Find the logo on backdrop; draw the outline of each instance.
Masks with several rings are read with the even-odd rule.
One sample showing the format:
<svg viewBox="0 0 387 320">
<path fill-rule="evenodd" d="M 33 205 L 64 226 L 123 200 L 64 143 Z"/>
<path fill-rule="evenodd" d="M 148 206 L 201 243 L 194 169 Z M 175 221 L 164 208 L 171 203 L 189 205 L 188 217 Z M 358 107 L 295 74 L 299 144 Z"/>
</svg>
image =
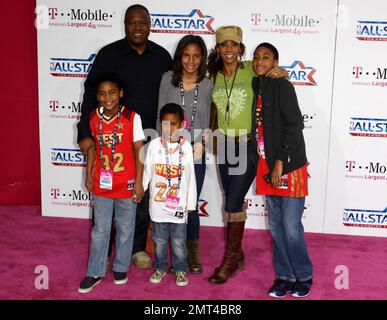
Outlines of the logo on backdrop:
<svg viewBox="0 0 387 320">
<path fill-rule="evenodd" d="M 303 114 L 303 118 L 304 126 L 305 129 L 311 129 L 313 128 L 313 124 L 314 120 L 312 119 L 316 118 L 316 113 L 312 114 Z"/>
<path fill-rule="evenodd" d="M 57 100 L 50 100 L 49 103 L 50 114 L 50 118 L 57 119 L 79 120 L 80 119 L 81 109 L 81 102 L 77 102 L 71 101 L 72 102 L 62 103 L 61 101 Z"/>
<path fill-rule="evenodd" d="M 265 199 L 259 196 L 254 196 L 251 198 L 245 198 L 244 201 L 245 205 L 247 206 L 246 211 L 249 216 L 263 217 L 267 217 L 268 215 L 268 210 L 266 201 L 263 200 Z"/>
<path fill-rule="evenodd" d="M 277 14 L 269 15 L 258 12 L 254 12 L 250 14 L 251 31 L 292 35 L 299 36 L 308 34 L 312 35 L 319 34 L 319 25 L 323 19 L 307 15 L 285 14 Z"/>
<path fill-rule="evenodd" d="M 112 23 L 113 17 L 117 14 L 114 12 L 110 12 L 106 10 L 98 9 L 66 9 L 53 7 L 48 9 L 49 17 L 50 20 L 48 25 L 56 27 L 78 28 L 97 29 L 108 28 L 112 28 Z"/>
<path fill-rule="evenodd" d="M 79 149 L 73 149 L 55 148 L 51 148 L 51 163 L 56 166 L 75 167 L 86 167 L 86 163 L 87 163 L 85 154 L 84 156 Z"/>
<path fill-rule="evenodd" d="M 92 65 L 94 59 L 97 54 L 90 54 L 89 58 L 84 59 L 80 58 L 76 59 L 72 58 L 50 58 L 50 75 L 57 77 L 87 77 Z"/>
<path fill-rule="evenodd" d="M 167 14 L 151 13 L 151 32 L 158 33 L 165 33 L 188 34 L 214 34 L 215 32 L 211 25 L 214 20 L 212 16 L 208 15 L 204 15 L 200 9 L 193 9 L 190 13 L 186 14 Z"/>
<path fill-rule="evenodd" d="M 354 79 L 352 82 L 353 85 L 373 86 L 376 87 L 387 87 L 387 68 L 375 68 L 371 69 L 363 66 L 353 66 L 352 69 L 352 74 Z"/>
<path fill-rule="evenodd" d="M 361 20 L 357 21 L 356 30 L 356 37 L 358 40 L 365 41 L 387 41 L 387 21 L 359 21 Z"/>
<path fill-rule="evenodd" d="M 387 137 L 387 119 L 373 118 L 363 118 L 351 117 L 350 120 L 349 132 L 352 136 L 375 137 L 380 137 L 384 138 Z"/>
<path fill-rule="evenodd" d="M 387 207 L 383 210 L 356 209 L 344 208 L 343 217 L 343 225 L 350 227 L 355 227 L 378 228 L 387 228 Z"/>
<path fill-rule="evenodd" d="M 306 67 L 304 63 L 298 60 L 296 60 L 289 66 L 281 66 L 281 67 L 286 69 L 289 73 L 289 78 L 290 82 L 294 85 L 311 86 L 316 86 L 317 84 L 313 77 L 316 71 L 316 69 L 310 66 Z"/>
<path fill-rule="evenodd" d="M 245 198 L 244 200 L 245 204 L 247 207 L 246 211 L 249 217 L 250 216 L 267 217 L 268 215 L 268 210 L 267 203 L 262 196 L 254 196 L 251 198 Z M 304 209 L 304 213 L 302 217 L 304 220 L 306 217 L 307 211 L 310 207 L 310 203 L 305 203 Z"/>
<path fill-rule="evenodd" d="M 78 190 L 74 189 L 69 192 L 62 189 L 56 188 L 51 188 L 50 190 L 51 200 L 51 204 L 54 205 L 74 207 L 92 207 L 93 195 L 89 192 L 78 189 Z"/>
<path fill-rule="evenodd" d="M 364 162 L 352 160 L 348 160 L 345 162 L 346 174 L 346 178 L 350 178 L 368 180 L 372 181 L 383 180 L 383 181 L 387 180 L 387 165 L 382 162 L 378 161 L 374 161 Z"/>
<path fill-rule="evenodd" d="M 209 215 L 206 209 L 206 207 L 208 204 L 208 202 L 207 201 L 203 199 L 199 199 L 198 210 L 199 208 L 199 216 L 208 217 L 209 217 Z"/>
</svg>

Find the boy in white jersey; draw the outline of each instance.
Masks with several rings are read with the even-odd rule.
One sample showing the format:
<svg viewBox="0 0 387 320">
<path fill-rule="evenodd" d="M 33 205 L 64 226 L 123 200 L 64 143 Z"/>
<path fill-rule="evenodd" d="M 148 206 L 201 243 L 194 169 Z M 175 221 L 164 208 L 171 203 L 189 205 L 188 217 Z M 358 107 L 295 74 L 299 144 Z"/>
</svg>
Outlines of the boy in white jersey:
<svg viewBox="0 0 387 320">
<path fill-rule="evenodd" d="M 155 246 L 156 259 L 154 263 L 154 271 L 150 278 L 151 283 L 160 283 L 168 269 L 168 239 L 171 243 L 172 267 L 176 277 L 176 283 L 179 287 L 188 285 L 187 272 L 187 250 L 186 246 L 187 224 L 187 215 L 196 208 L 196 185 L 192 149 L 191 144 L 179 135 L 179 130 L 183 127 L 184 113 L 180 105 L 168 103 L 160 111 L 160 120 L 162 124 L 162 136 L 150 142 L 145 161 L 144 168 L 143 183 L 145 191 L 149 187 L 150 192 L 149 209 L 152 224 L 152 236 Z"/>
</svg>

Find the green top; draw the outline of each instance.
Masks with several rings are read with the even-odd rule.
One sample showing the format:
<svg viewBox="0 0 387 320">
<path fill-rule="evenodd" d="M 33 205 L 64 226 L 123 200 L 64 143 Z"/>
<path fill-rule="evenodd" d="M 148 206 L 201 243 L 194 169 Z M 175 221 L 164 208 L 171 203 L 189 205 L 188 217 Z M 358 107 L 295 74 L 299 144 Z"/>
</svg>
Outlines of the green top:
<svg viewBox="0 0 387 320">
<path fill-rule="evenodd" d="M 232 91 L 231 92 L 229 110 L 229 116 L 228 120 L 226 115 L 227 97 L 225 87 L 225 83 L 226 81 L 228 93 L 230 96 L 230 92 L 234 75 L 228 77 L 218 72 L 212 94 L 212 98 L 217 107 L 218 119 L 218 127 L 223 130 L 226 135 L 233 136 L 239 136 L 247 133 L 251 133 L 252 117 L 253 92 L 251 82 L 255 74 L 252 67 L 252 61 L 243 61 L 244 68 L 239 67 L 237 73 Z M 227 132 L 227 129 L 235 129 L 235 132 Z M 243 128 L 245 132 L 239 132 Z"/>
</svg>

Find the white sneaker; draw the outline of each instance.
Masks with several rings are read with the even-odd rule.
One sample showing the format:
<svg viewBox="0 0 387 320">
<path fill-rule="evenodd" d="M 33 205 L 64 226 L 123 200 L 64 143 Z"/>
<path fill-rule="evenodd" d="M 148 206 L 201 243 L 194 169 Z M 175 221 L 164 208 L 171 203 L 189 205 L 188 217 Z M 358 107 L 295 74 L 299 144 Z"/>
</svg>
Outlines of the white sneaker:
<svg viewBox="0 0 387 320">
<path fill-rule="evenodd" d="M 155 270 L 152 274 L 150 278 L 149 277 L 150 282 L 156 284 L 160 283 L 163 278 L 166 274 L 166 272 L 163 272 L 159 270 Z"/>
</svg>

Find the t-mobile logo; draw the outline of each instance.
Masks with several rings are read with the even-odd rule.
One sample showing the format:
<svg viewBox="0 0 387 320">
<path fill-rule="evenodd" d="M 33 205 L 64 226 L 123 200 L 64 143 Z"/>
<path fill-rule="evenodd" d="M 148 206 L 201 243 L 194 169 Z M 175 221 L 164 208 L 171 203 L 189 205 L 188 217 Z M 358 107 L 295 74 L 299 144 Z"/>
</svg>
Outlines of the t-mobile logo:
<svg viewBox="0 0 387 320">
<path fill-rule="evenodd" d="M 356 79 L 359 79 L 359 75 L 362 75 L 362 72 L 363 68 L 359 66 L 355 66 L 354 68 L 353 66 L 353 74 Z"/>
<path fill-rule="evenodd" d="M 56 100 L 51 100 L 50 103 L 50 108 L 52 112 L 56 112 L 58 108 L 59 102 Z"/>
<path fill-rule="evenodd" d="M 48 8 L 48 10 L 50 18 L 51 19 L 55 20 L 57 15 L 58 15 L 58 9 L 56 8 Z"/>
<path fill-rule="evenodd" d="M 354 161 L 346 161 L 346 168 L 348 172 L 352 172 L 355 167 L 356 162 Z"/>
<path fill-rule="evenodd" d="M 259 13 L 252 13 L 251 16 L 251 21 L 253 24 L 254 25 L 258 25 L 260 23 L 261 19 L 261 14 Z"/>
<path fill-rule="evenodd" d="M 60 195 L 60 189 L 56 189 L 52 188 L 51 191 L 51 195 L 53 199 L 57 199 Z"/>
</svg>

